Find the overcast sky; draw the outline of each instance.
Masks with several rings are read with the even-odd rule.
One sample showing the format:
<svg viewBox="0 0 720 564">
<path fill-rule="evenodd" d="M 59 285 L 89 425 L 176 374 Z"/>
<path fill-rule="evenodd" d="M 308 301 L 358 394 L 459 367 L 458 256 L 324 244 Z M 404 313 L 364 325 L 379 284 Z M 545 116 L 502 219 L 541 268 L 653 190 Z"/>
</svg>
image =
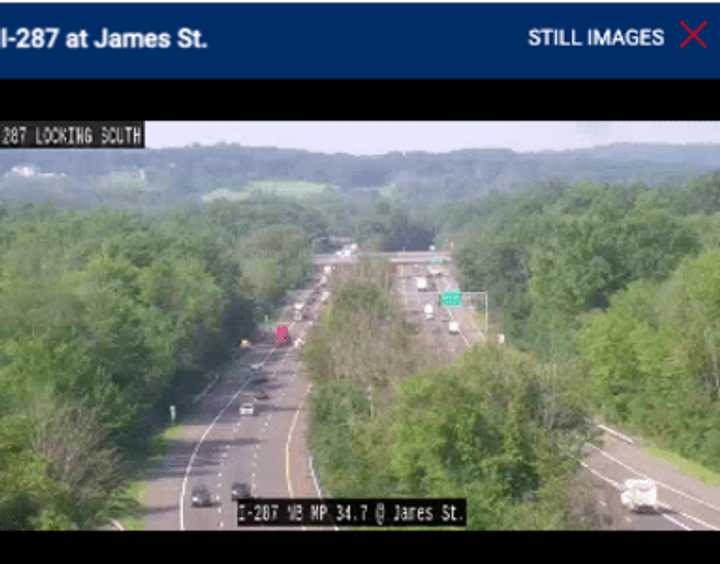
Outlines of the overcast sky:
<svg viewBox="0 0 720 564">
<path fill-rule="evenodd" d="M 269 146 L 304 149 L 326 153 L 343 152 L 354 154 L 379 154 L 391 151 L 418 151 L 441 152 L 469 148 L 508 148 L 519 151 L 557 150 L 586 147 L 618 142 L 687 143 L 720 142 L 720 122 L 465 122 L 241 122 L 147 122 L 147 146 L 152 148 L 189 145 L 193 143 L 212 144 L 221 142 L 238 143 L 247 146 Z"/>
</svg>

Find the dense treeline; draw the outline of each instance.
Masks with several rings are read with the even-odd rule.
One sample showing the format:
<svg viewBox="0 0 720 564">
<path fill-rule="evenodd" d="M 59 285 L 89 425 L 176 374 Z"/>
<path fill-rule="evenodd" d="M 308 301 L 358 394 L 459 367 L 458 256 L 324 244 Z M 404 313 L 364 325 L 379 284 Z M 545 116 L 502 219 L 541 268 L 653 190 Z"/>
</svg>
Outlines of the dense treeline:
<svg viewBox="0 0 720 564">
<path fill-rule="evenodd" d="M 312 404 L 311 443 L 324 489 L 330 495 L 342 497 L 467 497 L 470 529 L 531 529 L 598 528 L 604 525 L 593 509 L 588 493 L 575 482 L 578 450 L 588 434 L 585 402 L 578 370 L 571 365 L 544 365 L 525 354 L 495 346 L 477 347 L 451 367 L 436 367 L 428 357 L 389 295 L 389 276 L 381 271 L 368 274 L 360 271 L 336 284 L 331 305 L 313 329 L 304 350 L 304 361 L 316 385 Z"/>
<path fill-rule="evenodd" d="M 447 210 L 444 237 L 455 242 L 456 257 L 466 286 L 489 290 L 494 302 L 493 320 L 510 335 L 510 343 L 550 358 L 580 358 L 591 376 L 588 391 L 602 414 L 709 466 L 720 469 L 720 371 L 717 358 L 720 341 L 718 282 L 720 278 L 720 175 L 709 175 L 680 187 L 651 189 L 643 185 L 554 185 L 516 196 L 496 196 L 477 202 L 463 211 Z"/>
<path fill-rule="evenodd" d="M 622 183 L 641 181 L 653 185 L 684 182 L 688 178 L 714 170 L 720 153 L 718 145 L 615 145 L 583 150 L 533 153 L 517 153 L 504 149 L 469 149 L 440 154 L 417 152 L 393 152 L 376 156 L 355 156 L 347 154 L 325 154 L 299 150 L 219 144 L 214 146 L 195 146 L 173 149 L 97 151 L 92 150 L 16 151 L 0 154 L 0 200 L 43 202 L 48 201 L 72 207 L 99 206 L 164 208 L 182 203 L 199 202 L 202 195 L 218 190 L 243 191 L 256 180 L 287 180 L 312 182 L 336 186 L 346 196 L 389 190 L 396 200 L 415 207 L 426 207 L 490 193 L 511 191 L 558 179 L 570 182 L 583 181 Z M 25 178 L 4 175 L 17 165 L 34 166 L 40 172 L 66 176 L 37 176 Z"/>
<path fill-rule="evenodd" d="M 257 319 L 275 305 L 287 289 L 304 283 L 312 268 L 311 238 L 325 228 L 301 206 L 267 200 L 220 205 L 153 216 L 105 209 L 85 213 L 30 206 L 0 213 L 0 484 L 0 529 L 88 528 L 104 523 L 116 508 L 126 464 L 148 439 L 148 424 L 157 409 L 166 415 L 168 395 L 175 389 L 201 380 L 204 372 L 226 359 L 239 339 L 253 334 Z"/>
</svg>

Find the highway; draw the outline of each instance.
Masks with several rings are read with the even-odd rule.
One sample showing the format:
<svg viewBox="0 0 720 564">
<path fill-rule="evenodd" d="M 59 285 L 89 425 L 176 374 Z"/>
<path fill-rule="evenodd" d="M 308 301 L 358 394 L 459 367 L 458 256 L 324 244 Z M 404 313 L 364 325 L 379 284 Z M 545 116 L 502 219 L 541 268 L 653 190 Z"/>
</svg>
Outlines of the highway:
<svg viewBox="0 0 720 564">
<path fill-rule="evenodd" d="M 145 528 L 151 530 L 238 530 L 235 524 L 235 505 L 230 498 L 230 485 L 236 481 L 248 483 L 256 497 L 320 497 L 319 483 L 310 468 L 310 456 L 306 443 L 308 421 L 306 408 L 311 389 L 310 383 L 298 368 L 297 349 L 287 346 L 274 347 L 269 338 L 266 342 L 257 343 L 241 357 L 235 368 L 203 396 L 192 413 L 183 417 L 178 437 L 170 441 L 167 457 L 151 478 L 144 501 L 146 511 Z M 648 455 L 637 440 L 609 430 L 595 444 L 587 445 L 582 464 L 600 505 L 607 514 L 613 516 L 615 528 L 635 530 L 720 530 L 720 488 L 709 486 Z M 389 258 L 394 265 L 394 288 L 409 319 L 419 327 L 420 335 L 440 365 L 451 363 L 470 347 L 489 339 L 472 307 L 442 308 L 437 305 L 437 292 L 459 289 L 450 264 L 441 266 L 442 276 L 428 277 L 427 264 L 435 253 L 399 253 Z M 626 478 L 650 477 L 657 481 L 662 512 L 653 514 L 631 514 L 620 503 L 619 489 Z M 304 337 L 319 307 L 319 273 L 309 287 L 287 301 L 306 301 L 310 310 L 302 322 L 291 322 L 289 307 L 284 314 L 294 339 Z M 240 417 L 238 405 L 257 389 L 251 381 L 257 374 L 269 379 L 263 386 L 270 396 L 269 400 L 259 402 L 255 416 Z M 209 487 L 215 497 L 213 508 L 192 508 L 189 500 L 192 487 L 201 483 Z M 325 254 L 315 261 L 318 266 L 326 264 L 349 265 L 356 261 Z M 427 276 L 429 283 L 428 292 L 418 292 L 414 281 L 417 275 Z M 422 309 L 427 302 L 435 309 L 435 319 L 426 322 Z M 447 326 L 450 319 L 459 322 L 460 334 L 450 336 Z M 262 368 L 254 375 L 250 366 L 262 362 Z"/>
<path fill-rule="evenodd" d="M 312 475 L 304 437 L 307 427 L 307 400 L 311 385 L 298 370 L 297 351 L 293 346 L 283 345 L 276 347 L 270 342 L 256 344 L 242 356 L 237 367 L 206 394 L 182 425 L 180 438 L 172 441 L 164 463 L 151 479 L 144 501 L 146 512 L 145 529 L 153 530 L 236 530 L 236 507 L 230 496 L 231 484 L 237 481 L 247 483 L 256 497 L 319 497 L 318 487 Z M 285 309 L 285 317 L 293 339 L 303 338 L 320 306 L 317 276 L 311 289 L 299 292 L 290 302 L 312 300 L 304 320 L 299 322 L 290 321 L 290 305 Z M 198 484 L 208 486 L 214 498 L 212 507 L 194 509 L 191 505 L 191 489 Z M 239 404 L 250 398 L 260 387 L 269 393 L 269 400 L 257 402 L 255 416 L 239 416 Z M 258 377 L 267 378 L 267 382 L 257 386 L 252 380 Z M 263 367 L 254 372 L 250 367 L 260 363 Z"/>
<path fill-rule="evenodd" d="M 618 529 L 670 531 L 720 530 L 720 487 L 710 486 L 684 474 L 670 464 L 650 456 L 641 446 L 640 442 L 610 428 L 595 444 L 586 445 L 585 456 L 581 463 L 592 485 L 603 513 L 614 517 L 615 525 Z M 442 276 L 430 278 L 427 273 L 425 253 L 416 267 L 405 260 L 396 265 L 396 287 L 409 320 L 421 326 L 421 337 L 433 348 L 439 363 L 453 362 L 473 344 L 485 342 L 486 338 L 475 312 L 470 308 L 438 308 L 436 293 L 460 288 L 449 265 L 441 267 Z M 633 478 L 652 478 L 658 483 L 659 513 L 638 514 L 627 511 L 620 502 L 623 481 Z M 428 292 L 418 292 L 415 281 L 415 276 L 427 276 L 429 284 Z M 435 310 L 435 320 L 425 321 L 422 309 L 425 303 L 431 303 Z M 459 321 L 460 335 L 449 335 L 447 318 Z"/>
</svg>

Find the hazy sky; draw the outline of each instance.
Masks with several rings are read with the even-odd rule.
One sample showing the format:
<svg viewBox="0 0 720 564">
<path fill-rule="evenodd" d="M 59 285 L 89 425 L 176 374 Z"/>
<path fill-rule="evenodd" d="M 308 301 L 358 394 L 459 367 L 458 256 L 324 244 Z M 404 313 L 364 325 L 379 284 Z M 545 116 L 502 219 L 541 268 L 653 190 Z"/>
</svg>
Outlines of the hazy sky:
<svg viewBox="0 0 720 564">
<path fill-rule="evenodd" d="M 508 148 L 519 151 L 559 150 L 622 142 L 685 143 L 720 142 L 720 122 L 488 122 L 281 122 L 236 122 L 147 122 L 147 147 L 186 146 L 193 143 L 212 144 L 221 142 L 238 143 L 248 146 L 273 146 L 285 148 L 296 148 L 328 153 L 343 152 L 354 154 L 379 154 L 391 151 L 419 151 L 440 152 L 469 148 Z"/>
</svg>

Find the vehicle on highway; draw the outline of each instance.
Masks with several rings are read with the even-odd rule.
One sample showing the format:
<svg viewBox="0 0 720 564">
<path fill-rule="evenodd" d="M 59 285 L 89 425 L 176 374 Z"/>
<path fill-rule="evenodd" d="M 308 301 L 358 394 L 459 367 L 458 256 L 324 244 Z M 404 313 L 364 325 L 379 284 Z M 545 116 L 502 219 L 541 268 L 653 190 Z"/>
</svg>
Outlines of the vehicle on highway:
<svg viewBox="0 0 720 564">
<path fill-rule="evenodd" d="M 650 479 L 626 479 L 624 485 L 624 490 L 621 494 L 621 503 L 631 511 L 636 512 L 657 512 L 658 508 L 657 497 L 657 487 L 655 481 Z"/>
<path fill-rule="evenodd" d="M 460 330 L 458 321 L 450 321 L 448 324 L 448 330 L 450 334 L 459 334 Z"/>
<path fill-rule="evenodd" d="M 328 265 L 325 265 L 323 269 L 323 274 L 327 277 L 329 277 L 331 275 L 332 271 L 332 266 Z"/>
<path fill-rule="evenodd" d="M 330 296 L 330 292 L 326 291 L 324 291 L 321 296 L 321 300 L 320 298 L 321 303 L 326 303 L 326 302 Z"/>
<path fill-rule="evenodd" d="M 290 341 L 289 329 L 287 325 L 279 325 L 276 327 L 275 338 L 275 344 L 276 346 L 284 344 L 291 342 Z"/>
<path fill-rule="evenodd" d="M 249 402 L 245 402 L 240 405 L 239 412 L 240 416 L 253 416 L 255 413 L 255 407 L 253 403 Z"/>
<path fill-rule="evenodd" d="M 240 348 L 246 349 L 251 347 L 251 342 L 247 339 L 242 339 L 240 343 Z"/>
<path fill-rule="evenodd" d="M 301 302 L 299 302 L 294 304 L 294 320 L 297 321 L 302 321 L 304 317 L 304 310 L 305 304 Z"/>
<path fill-rule="evenodd" d="M 434 245 L 431 245 L 429 248 L 429 249 L 431 252 L 435 252 L 436 248 Z"/>
<path fill-rule="evenodd" d="M 253 372 L 257 372 L 258 371 L 262 368 L 263 364 L 264 363 L 255 363 L 251 365 L 251 369 Z"/>
<path fill-rule="evenodd" d="M 270 399 L 270 397 L 269 393 L 263 390 L 259 390 L 255 397 L 256 400 L 262 400 L 262 401 Z"/>
<path fill-rule="evenodd" d="M 418 291 L 423 291 L 427 290 L 428 286 L 426 277 L 416 277 L 416 286 Z"/>
<path fill-rule="evenodd" d="M 207 486 L 201 484 L 196 486 L 192 489 L 191 496 L 192 507 L 208 507 L 212 506 L 212 498 L 209 490 Z"/>
<path fill-rule="evenodd" d="M 251 497 L 251 490 L 249 486 L 243 482 L 234 482 L 231 487 L 231 499 L 234 500 L 242 499 L 246 499 Z"/>
<path fill-rule="evenodd" d="M 266 376 L 260 376 L 256 377 L 251 380 L 251 384 L 255 385 L 259 385 L 265 383 L 269 381 L 269 378 Z"/>
<path fill-rule="evenodd" d="M 328 277 L 325 275 L 323 275 L 320 280 L 319 284 L 321 285 L 319 286 L 323 286 L 327 285 L 328 281 Z"/>
<path fill-rule="evenodd" d="M 432 305 L 428 303 L 429 304 L 425 304 L 424 309 L 424 315 L 426 320 L 433 320 L 434 318 L 434 309 Z"/>
</svg>

